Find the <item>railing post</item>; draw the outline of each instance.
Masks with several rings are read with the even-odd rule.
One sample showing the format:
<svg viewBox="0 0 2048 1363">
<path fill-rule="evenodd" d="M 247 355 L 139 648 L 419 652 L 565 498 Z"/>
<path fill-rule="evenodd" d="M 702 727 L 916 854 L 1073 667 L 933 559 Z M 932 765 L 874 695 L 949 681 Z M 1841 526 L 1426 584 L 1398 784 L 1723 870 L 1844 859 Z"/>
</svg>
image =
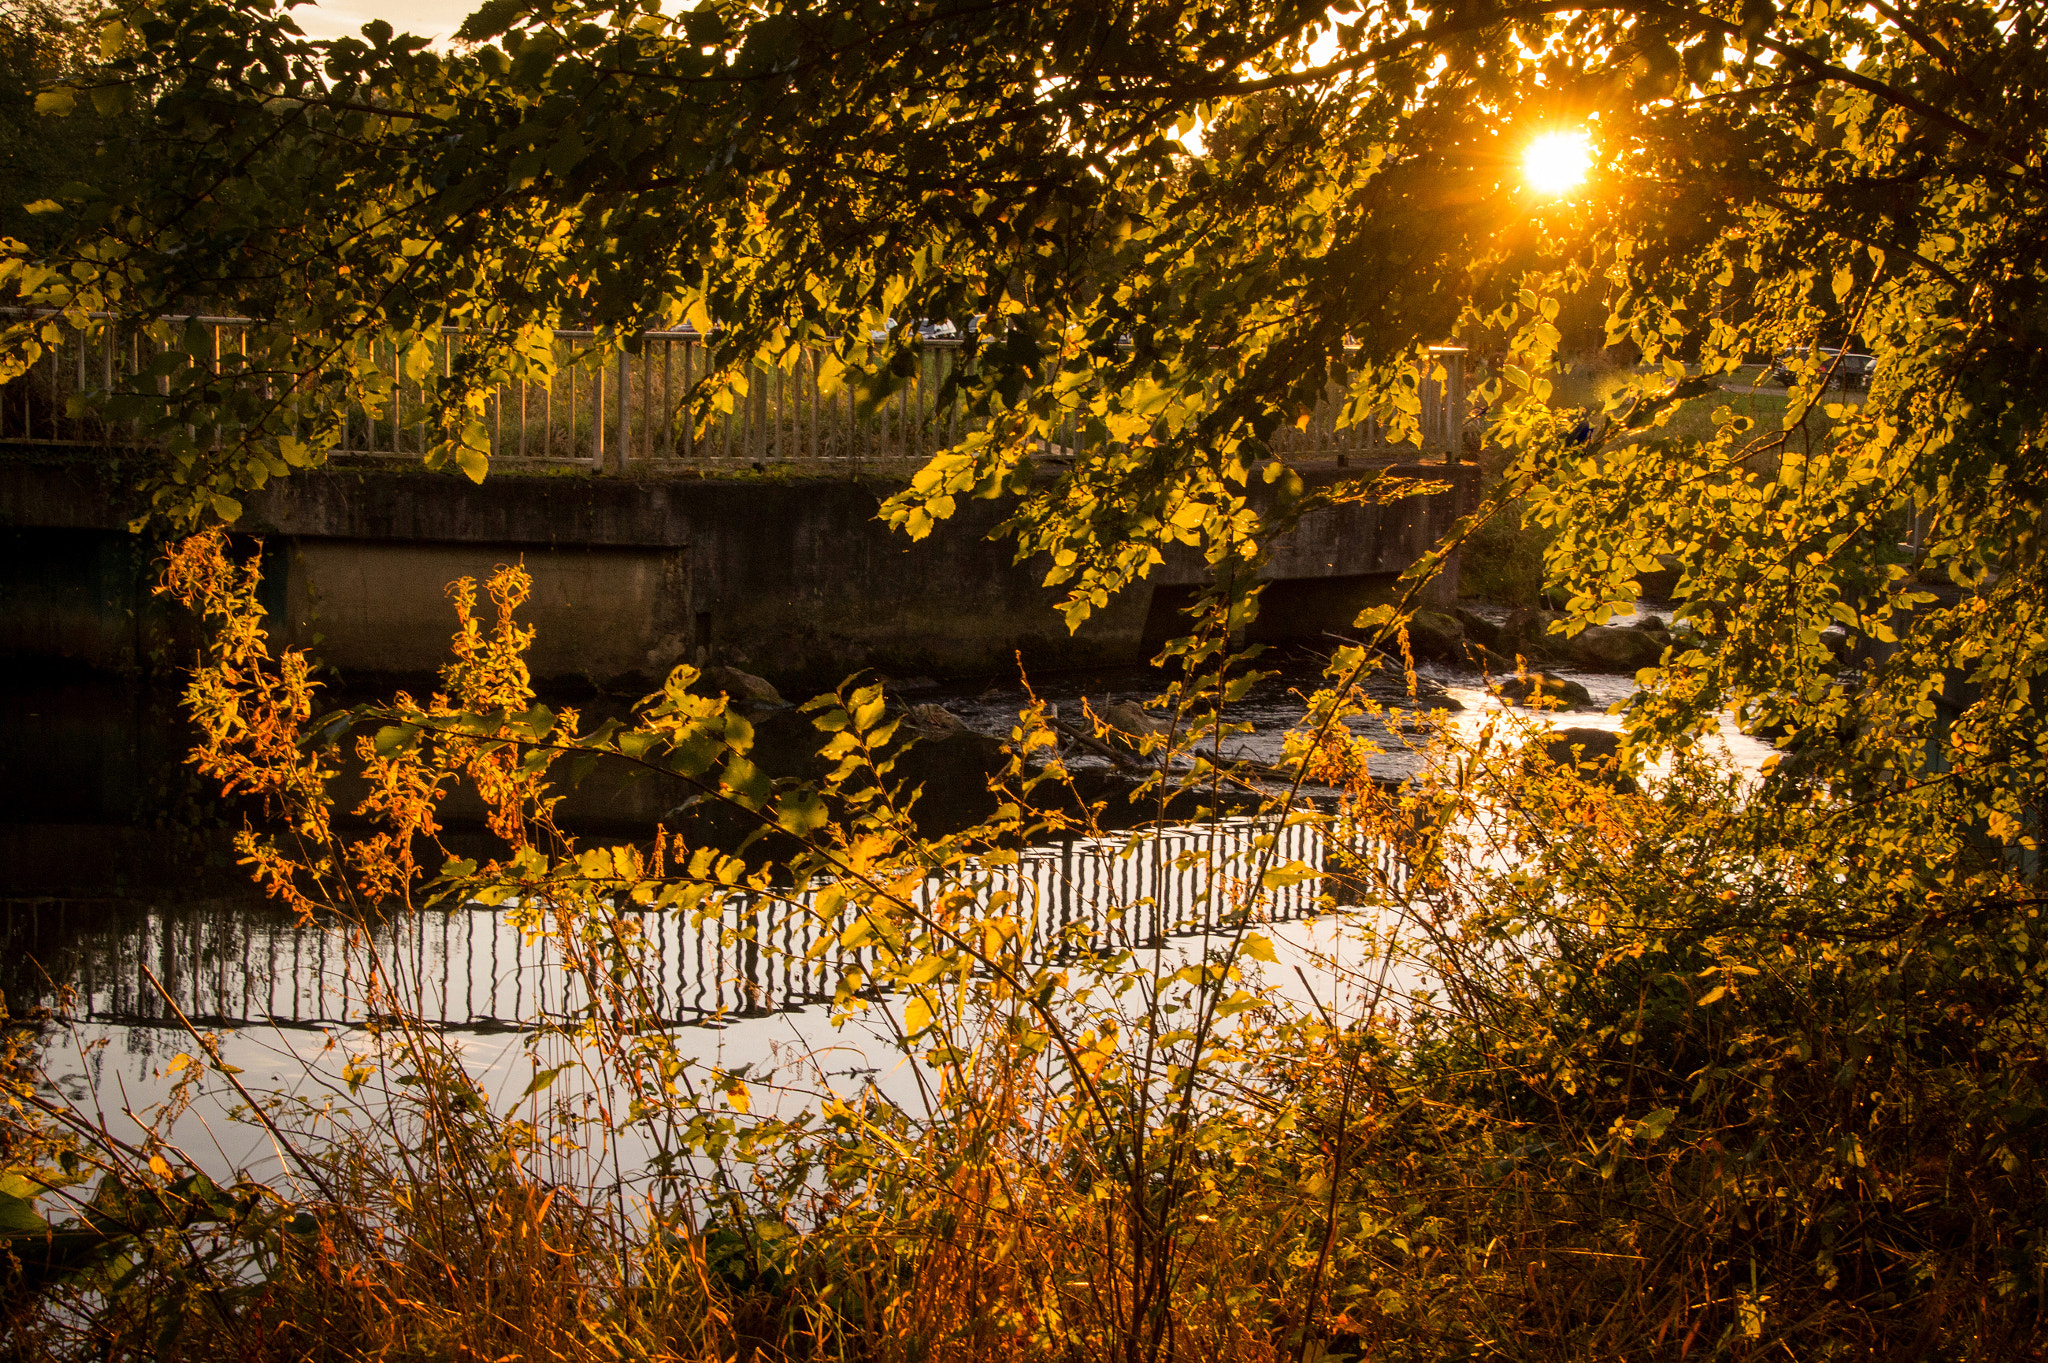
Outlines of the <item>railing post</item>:
<svg viewBox="0 0 2048 1363">
<path fill-rule="evenodd" d="M 1466 417 L 1466 406 L 1464 365 L 1465 353 L 1462 349 L 1448 358 L 1448 436 L 1451 446 L 1450 461 L 1463 462 L 1463 435 Z"/>
<path fill-rule="evenodd" d="M 605 426 L 609 411 L 605 395 L 607 364 L 599 357 L 594 367 L 590 406 L 593 438 L 591 466 L 597 473 L 603 473 L 607 468 L 608 449 Z M 572 430 L 574 417 L 572 408 Z"/>
<path fill-rule="evenodd" d="M 617 361 L 617 411 L 612 444 L 611 470 L 622 474 L 626 472 L 631 452 L 629 353 L 622 342 Z"/>
<path fill-rule="evenodd" d="M 1433 385 L 1436 411 L 1433 415 L 1425 407 L 1423 436 L 1425 448 L 1431 439 L 1433 425 L 1444 447 L 1444 461 L 1449 464 L 1462 460 L 1462 437 L 1464 421 L 1464 361 L 1466 349 L 1460 346 L 1431 346 L 1428 352 L 1433 365 L 1441 365 L 1446 373 L 1442 383 Z"/>
</svg>

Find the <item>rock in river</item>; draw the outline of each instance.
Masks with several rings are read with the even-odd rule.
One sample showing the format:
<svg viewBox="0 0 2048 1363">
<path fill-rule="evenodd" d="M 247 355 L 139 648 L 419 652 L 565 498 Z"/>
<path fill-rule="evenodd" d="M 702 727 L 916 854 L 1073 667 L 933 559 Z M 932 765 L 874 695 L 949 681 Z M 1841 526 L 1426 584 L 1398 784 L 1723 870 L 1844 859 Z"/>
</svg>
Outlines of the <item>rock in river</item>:
<svg viewBox="0 0 2048 1363">
<path fill-rule="evenodd" d="M 1410 648 L 1415 658 L 1456 663 L 1465 663 L 1465 628 L 1461 621 L 1453 616 L 1430 610 L 1418 610 L 1411 615 L 1407 623 Z"/>
<path fill-rule="evenodd" d="M 723 693 L 734 703 L 742 706 L 764 708 L 779 708 L 787 704 L 774 686 L 759 676 L 728 666 L 708 668 L 703 675 L 704 686 L 710 691 Z"/>
<path fill-rule="evenodd" d="M 1107 705 L 1099 712 L 1102 719 L 1121 732 L 1132 737 L 1141 737 L 1148 734 L 1166 734 L 1169 729 L 1168 723 L 1152 715 L 1134 701 L 1122 700 Z"/>
<path fill-rule="evenodd" d="M 1573 664 L 1587 671 L 1630 673 L 1658 664 L 1662 654 L 1665 639 L 1645 630 L 1604 626 L 1589 626 L 1566 642 L 1566 652 Z"/>
<path fill-rule="evenodd" d="M 905 718 L 911 727 L 929 736 L 942 736 L 965 730 L 967 726 L 960 718 L 944 707 L 935 703 L 924 703 L 910 707 Z"/>
<path fill-rule="evenodd" d="M 1493 693 L 1508 703 L 1543 709 L 1567 709 L 1590 704 L 1590 696 L 1585 687 L 1577 682 L 1545 672 L 1530 672 L 1500 680 L 1492 686 Z"/>
<path fill-rule="evenodd" d="M 1455 618 L 1462 627 L 1466 638 L 1484 648 L 1498 651 L 1501 629 L 1500 625 L 1464 608 L 1458 608 L 1454 613 Z"/>
<path fill-rule="evenodd" d="M 1620 736 L 1612 731 L 1588 727 L 1569 727 L 1553 731 L 1530 741 L 1525 750 L 1528 759 L 1560 767 L 1573 765 L 1584 779 L 1601 781 L 1624 793 L 1634 793 L 1635 781 L 1619 768 Z"/>
<path fill-rule="evenodd" d="M 1541 661 L 1552 657 L 1563 645 L 1563 639 L 1549 633 L 1549 625 L 1561 618 L 1557 613 L 1528 608 L 1514 610 L 1499 626 L 1493 648 L 1506 658 L 1520 657 L 1533 661 Z"/>
</svg>

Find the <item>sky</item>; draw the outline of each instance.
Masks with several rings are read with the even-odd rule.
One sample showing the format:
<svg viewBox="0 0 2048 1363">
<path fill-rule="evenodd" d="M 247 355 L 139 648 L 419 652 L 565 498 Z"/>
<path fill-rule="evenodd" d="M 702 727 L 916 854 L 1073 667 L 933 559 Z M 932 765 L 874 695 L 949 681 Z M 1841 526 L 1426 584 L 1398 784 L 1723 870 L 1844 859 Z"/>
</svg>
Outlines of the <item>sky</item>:
<svg viewBox="0 0 2048 1363">
<path fill-rule="evenodd" d="M 381 17 L 399 31 L 437 39 L 447 39 L 482 0 L 330 0 L 321 4 L 304 4 L 293 9 L 294 18 L 310 37 L 325 38 L 355 35 L 364 24 Z"/>
<path fill-rule="evenodd" d="M 447 39 L 483 0 L 326 0 L 318 4 L 303 4 L 294 9 L 295 19 L 310 37 L 325 38 L 356 35 L 363 24 L 380 17 L 388 22 L 397 30 L 437 39 Z M 1334 27 L 1324 33 L 1309 57 L 1311 64 L 1326 60 L 1335 54 L 1337 37 Z"/>
</svg>

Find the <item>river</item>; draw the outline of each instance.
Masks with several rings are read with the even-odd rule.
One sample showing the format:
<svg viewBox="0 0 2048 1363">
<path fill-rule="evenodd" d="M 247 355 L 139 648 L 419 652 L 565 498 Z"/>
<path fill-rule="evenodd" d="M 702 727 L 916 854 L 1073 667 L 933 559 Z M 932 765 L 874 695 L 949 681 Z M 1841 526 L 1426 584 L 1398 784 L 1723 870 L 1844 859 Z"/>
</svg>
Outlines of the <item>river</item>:
<svg viewBox="0 0 2048 1363">
<path fill-rule="evenodd" d="M 222 848 L 230 815 L 180 765 L 183 737 L 172 695 L 113 678 L 62 677 L 11 687 L 0 737 L 0 845 L 8 859 L 9 889 L 0 899 L 0 987 L 16 1017 L 41 1010 L 43 1067 L 51 1088 L 124 1140 L 136 1137 L 169 1091 L 173 1058 L 196 1050 L 193 1030 L 213 1036 L 247 1092 L 289 1095 L 300 1112 L 354 1101 L 342 1073 L 350 1058 L 380 1045 L 362 984 L 370 958 L 495 1102 L 517 1103 L 537 1067 L 568 1054 L 533 1029 L 584 1002 L 553 952 L 484 907 L 386 917 L 349 945 L 346 933 L 296 921 L 243 882 Z M 879 1010 L 834 1029 L 825 1004 L 847 962 L 806 953 L 804 919 L 737 895 L 718 918 L 694 925 L 676 914 L 641 914 L 652 1008 L 701 1066 L 746 1069 L 766 1111 L 868 1086 L 906 1103 L 916 1092 Z M 1040 957 L 1059 953 L 1077 923 L 1086 939 L 1197 956 L 1216 927 L 1217 888 L 1259 828 L 1231 821 L 1158 830 L 1132 849 L 1123 838 L 1069 839 L 1030 849 L 1004 873 Z M 1348 902 L 1347 882 L 1326 874 L 1276 892 L 1261 913 L 1279 955 L 1261 981 L 1276 998 L 1354 1012 L 1389 979 L 1347 914 L 1316 911 L 1324 894 Z M 243 1095 L 221 1075 L 209 1073 L 173 1134 L 192 1164 L 218 1176 L 277 1174 L 278 1153 L 262 1127 L 230 1116 Z M 1298 661 L 1254 688 L 1230 714 L 1252 731 L 1230 741 L 1234 756 L 1269 761 L 1317 674 Z M 946 685 L 908 678 L 898 689 L 904 704 L 940 704 L 980 733 L 1005 735 L 1026 695 L 1014 682 L 984 679 Z M 1158 693 L 1158 674 L 1133 670 L 1038 677 L 1034 690 L 1069 716 Z M 1457 705 L 1442 721 L 1471 732 L 1501 715 L 1476 673 L 1424 667 L 1424 704 Z M 1594 705 L 1562 722 L 1610 729 L 1620 721 L 1603 711 L 1632 691 L 1630 678 L 1566 673 L 1588 687 Z M 1356 725 L 1386 745 L 1372 772 L 1394 779 L 1412 772 L 1421 756 L 1380 724 Z M 1283 854 L 1334 874 L 1338 864 L 1314 827 L 1288 829 Z M 1751 769 L 1770 748 L 1723 726 L 1725 760 Z M 1370 847 L 1348 853 L 1379 858 L 1382 884 L 1399 885 L 1400 868 Z M 1102 760 L 1077 747 L 1070 758 L 1082 767 Z"/>
</svg>

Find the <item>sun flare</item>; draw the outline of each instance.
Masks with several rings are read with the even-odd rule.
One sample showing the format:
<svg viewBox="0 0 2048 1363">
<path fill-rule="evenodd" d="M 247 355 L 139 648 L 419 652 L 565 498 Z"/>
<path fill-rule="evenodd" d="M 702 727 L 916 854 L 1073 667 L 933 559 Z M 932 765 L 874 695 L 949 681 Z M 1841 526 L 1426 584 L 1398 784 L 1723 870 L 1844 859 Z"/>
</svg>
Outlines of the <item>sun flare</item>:
<svg viewBox="0 0 2048 1363">
<path fill-rule="evenodd" d="M 1591 167 L 1592 153 L 1589 137 L 1583 132 L 1552 132 L 1538 137 L 1529 144 L 1523 159 L 1524 178 L 1536 191 L 1551 195 L 1565 195 L 1584 181 Z"/>
</svg>

